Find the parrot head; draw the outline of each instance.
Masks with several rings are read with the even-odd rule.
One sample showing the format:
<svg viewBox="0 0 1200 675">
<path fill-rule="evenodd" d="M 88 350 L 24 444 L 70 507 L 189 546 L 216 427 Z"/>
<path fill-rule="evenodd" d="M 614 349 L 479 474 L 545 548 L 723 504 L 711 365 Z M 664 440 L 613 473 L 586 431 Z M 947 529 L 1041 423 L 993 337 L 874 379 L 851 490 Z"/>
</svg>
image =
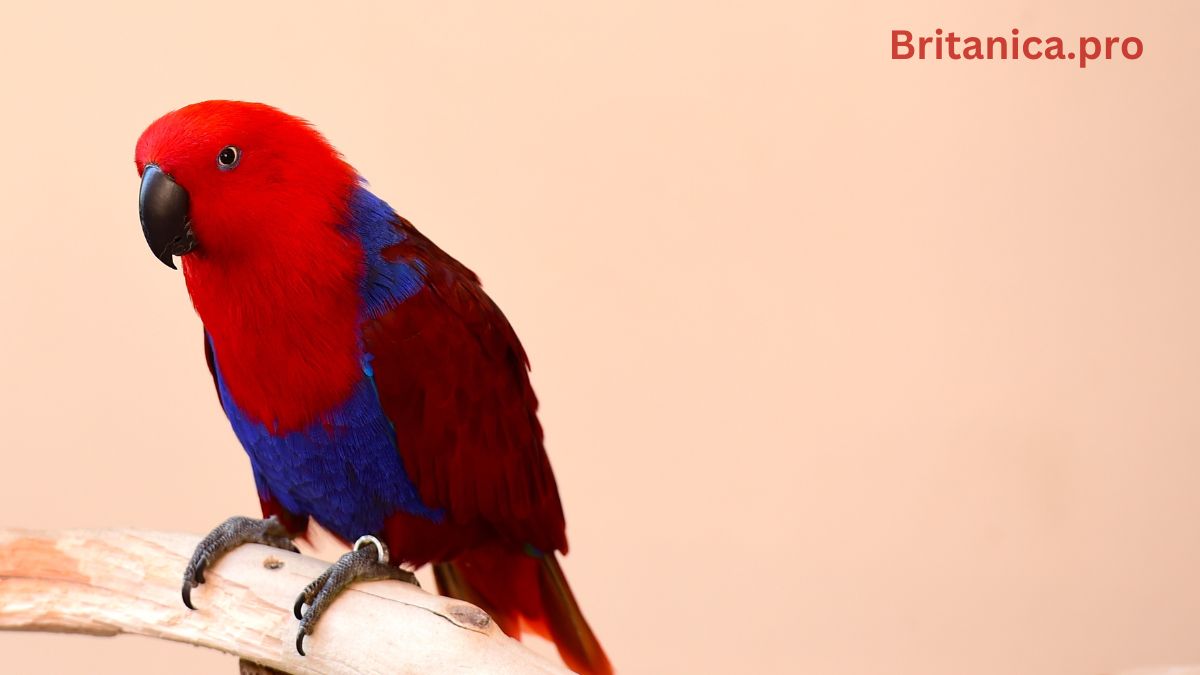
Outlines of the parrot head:
<svg viewBox="0 0 1200 675">
<path fill-rule="evenodd" d="M 144 236 L 156 258 L 174 269 L 173 255 L 203 258 L 226 264 L 283 250 L 288 256 L 320 230 L 333 231 L 344 218 L 348 195 L 358 183 L 357 174 L 319 132 L 304 121 L 265 104 L 231 101 L 205 101 L 174 110 L 152 123 L 138 139 L 134 161 L 141 178 L 139 210 Z"/>
</svg>

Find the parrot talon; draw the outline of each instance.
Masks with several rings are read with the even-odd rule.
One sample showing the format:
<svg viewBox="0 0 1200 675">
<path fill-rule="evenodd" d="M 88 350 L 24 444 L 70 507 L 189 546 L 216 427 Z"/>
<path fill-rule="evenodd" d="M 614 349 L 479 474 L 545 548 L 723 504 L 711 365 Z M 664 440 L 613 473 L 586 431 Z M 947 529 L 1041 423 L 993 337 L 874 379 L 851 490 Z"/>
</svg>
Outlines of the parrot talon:
<svg viewBox="0 0 1200 675">
<path fill-rule="evenodd" d="M 209 533 L 197 546 L 183 575 L 182 597 L 184 605 L 192 610 L 196 609 L 191 598 L 191 591 L 205 582 L 205 572 L 212 563 L 231 550 L 245 543 L 257 543 L 298 553 L 298 549 L 293 545 L 282 523 L 274 516 L 264 519 L 256 519 L 239 516 L 235 516 L 228 519 Z"/>
<path fill-rule="evenodd" d="M 190 609 L 194 610 L 196 609 L 191 600 L 191 590 L 205 581 L 203 574 L 207 561 L 202 559 L 196 566 L 194 573 L 190 575 L 185 572 L 185 580 L 182 590 L 182 598 L 185 605 Z"/>
<path fill-rule="evenodd" d="M 360 581 L 397 580 L 420 586 L 412 572 L 388 564 L 387 546 L 374 537 L 363 537 L 357 541 L 353 550 L 343 555 L 323 573 L 307 585 L 297 598 L 294 607 L 294 614 L 300 621 L 296 642 L 297 652 L 304 657 L 303 640 L 306 635 L 311 635 L 319 618 L 340 593 L 353 583 Z M 305 613 L 302 607 L 307 604 L 309 610 Z"/>
</svg>

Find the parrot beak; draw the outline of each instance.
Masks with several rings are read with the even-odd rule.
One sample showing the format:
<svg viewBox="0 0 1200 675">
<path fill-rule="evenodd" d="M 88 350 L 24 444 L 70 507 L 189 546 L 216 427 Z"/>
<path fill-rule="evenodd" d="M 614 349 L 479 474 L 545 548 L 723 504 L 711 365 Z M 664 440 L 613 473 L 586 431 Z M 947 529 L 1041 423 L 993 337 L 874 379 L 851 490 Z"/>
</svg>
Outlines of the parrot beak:
<svg viewBox="0 0 1200 675">
<path fill-rule="evenodd" d="M 186 190 L 154 164 L 147 164 L 143 172 L 139 198 L 139 212 L 143 232 L 149 246 L 156 257 L 174 270 L 173 255 L 181 256 L 195 249 L 196 242 L 188 215 L 189 211 L 189 196 Z"/>
</svg>

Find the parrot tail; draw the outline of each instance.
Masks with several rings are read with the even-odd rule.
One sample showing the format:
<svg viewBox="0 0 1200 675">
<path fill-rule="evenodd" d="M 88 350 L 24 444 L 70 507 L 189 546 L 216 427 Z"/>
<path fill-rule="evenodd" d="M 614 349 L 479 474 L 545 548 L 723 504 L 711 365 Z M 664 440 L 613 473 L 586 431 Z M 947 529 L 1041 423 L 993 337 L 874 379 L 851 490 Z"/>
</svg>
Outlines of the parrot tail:
<svg viewBox="0 0 1200 675">
<path fill-rule="evenodd" d="M 574 671 L 588 675 L 611 675 L 612 668 L 601 646 L 585 620 L 554 554 L 531 554 L 495 546 L 470 550 L 448 562 L 434 564 L 434 573 L 439 593 L 471 603 L 485 610 L 509 637 L 519 638 L 523 628 L 553 641 L 566 665 Z"/>
</svg>

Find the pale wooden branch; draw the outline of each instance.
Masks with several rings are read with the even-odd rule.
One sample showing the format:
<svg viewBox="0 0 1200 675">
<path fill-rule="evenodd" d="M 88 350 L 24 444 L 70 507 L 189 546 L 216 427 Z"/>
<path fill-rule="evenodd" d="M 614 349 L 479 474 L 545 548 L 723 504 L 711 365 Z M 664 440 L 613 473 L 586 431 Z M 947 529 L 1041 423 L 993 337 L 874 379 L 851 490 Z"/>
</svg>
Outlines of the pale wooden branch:
<svg viewBox="0 0 1200 675">
<path fill-rule="evenodd" d="M 542 658 L 506 636 L 478 607 L 433 595 L 399 582 L 372 582 L 353 586 L 331 606 L 305 644 L 308 656 L 301 657 L 293 649 L 297 626 L 291 607 L 299 591 L 329 565 L 324 561 L 257 545 L 245 545 L 227 555 L 206 573 L 206 583 L 191 593 L 198 610 L 186 610 L 180 598 L 182 571 L 199 538 L 186 534 L 123 530 L 33 531 L 0 529 L 0 630 L 54 631 L 108 636 L 128 633 L 183 642 L 219 650 L 292 674 L 395 673 L 568 673 L 561 667 Z"/>
</svg>

